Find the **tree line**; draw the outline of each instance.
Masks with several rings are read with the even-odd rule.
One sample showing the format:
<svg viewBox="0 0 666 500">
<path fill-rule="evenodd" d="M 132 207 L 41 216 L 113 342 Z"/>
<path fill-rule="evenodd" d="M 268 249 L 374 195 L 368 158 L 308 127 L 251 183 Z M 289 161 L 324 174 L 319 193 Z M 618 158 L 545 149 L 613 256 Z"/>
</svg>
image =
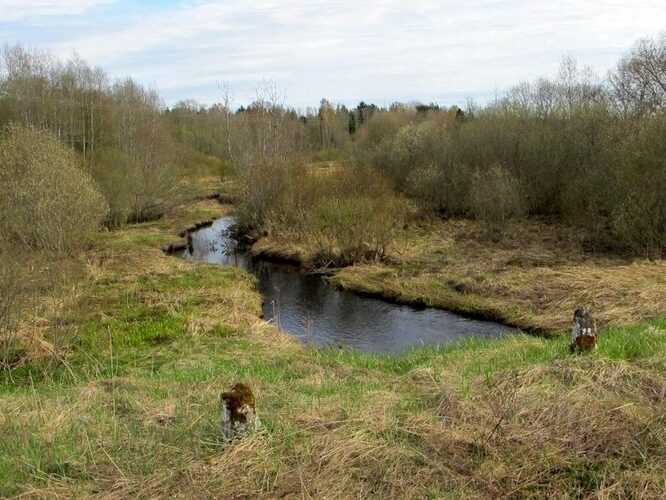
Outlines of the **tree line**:
<svg viewBox="0 0 666 500">
<path fill-rule="evenodd" d="M 388 175 L 399 189 L 423 210 L 436 212 L 444 216 L 472 216 L 486 222 L 492 235 L 499 237 L 506 228 L 506 221 L 513 216 L 538 216 L 571 224 L 580 229 L 581 237 L 595 250 L 628 251 L 641 256 L 660 257 L 666 248 L 666 52 L 666 35 L 653 39 L 640 40 L 605 79 L 599 79 L 568 57 L 564 59 L 557 78 L 520 83 L 501 98 L 484 107 L 469 106 L 463 114 L 456 109 L 430 111 L 424 114 L 402 110 L 382 113 L 368 123 L 367 129 L 356 142 L 358 158 Z"/>
<path fill-rule="evenodd" d="M 362 198 L 376 199 L 373 185 L 389 183 L 396 207 L 406 199 L 422 215 L 449 217 L 472 217 L 482 221 L 493 239 L 501 238 L 511 218 L 528 216 L 563 222 L 578 229 L 582 243 L 594 251 L 620 251 L 648 257 L 660 257 L 666 248 L 666 35 L 638 41 L 602 79 L 567 56 L 556 77 L 520 83 L 484 107 L 471 103 L 464 109 L 417 103 L 396 103 L 384 108 L 362 103 L 352 109 L 322 101 L 320 107 L 301 114 L 285 107 L 274 89 L 234 113 L 223 107 L 227 133 L 224 152 L 236 169 L 243 191 L 239 211 L 249 223 L 298 240 L 322 240 L 315 228 L 320 226 L 313 216 L 346 196 L 330 178 L 318 179 L 304 165 L 313 159 L 344 159 L 347 170 L 338 174 L 358 177 L 345 203 L 357 198 L 358 210 L 352 210 L 341 227 L 366 221 L 367 241 L 372 240 L 372 217 L 364 212 Z M 322 246 L 345 254 L 338 237 Z M 353 255 L 378 255 L 370 244 L 366 252 L 353 251 Z M 196 110 L 201 119 L 210 119 L 211 109 Z M 186 121 L 189 133 L 196 135 L 196 122 Z M 358 175 L 358 171 L 371 168 L 373 175 Z M 405 217 L 404 209 L 396 221 L 396 228 Z M 326 190 L 320 183 L 333 185 Z"/>
<path fill-rule="evenodd" d="M 143 87 L 130 78 L 112 82 L 104 71 L 90 66 L 78 56 L 63 62 L 44 51 L 30 50 L 18 45 L 4 47 L 0 54 L 0 128 L 14 123 L 30 129 L 47 131 L 52 138 L 76 153 L 76 163 L 92 177 L 107 203 L 106 223 L 111 226 L 127 222 L 144 220 L 158 215 L 169 204 L 177 186 L 178 169 L 182 166 L 182 149 L 173 137 L 168 119 L 164 116 L 161 98 L 155 90 Z"/>
</svg>

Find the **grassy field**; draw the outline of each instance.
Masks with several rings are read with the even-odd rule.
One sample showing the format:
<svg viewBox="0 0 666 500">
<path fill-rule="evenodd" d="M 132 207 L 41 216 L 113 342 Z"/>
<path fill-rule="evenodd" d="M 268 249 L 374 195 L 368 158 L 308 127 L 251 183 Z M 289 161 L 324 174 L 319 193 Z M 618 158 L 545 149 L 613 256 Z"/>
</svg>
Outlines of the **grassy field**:
<svg viewBox="0 0 666 500">
<path fill-rule="evenodd" d="M 240 270 L 178 260 L 160 251 L 191 224 L 223 215 L 230 208 L 198 195 L 160 220 L 100 234 L 92 248 L 76 259 L 77 272 L 64 297 L 25 321 L 20 330 L 29 352 L 13 370 L 0 372 L 0 496 L 96 496 L 113 498 L 166 496 L 415 497 L 633 496 L 651 498 L 666 495 L 666 319 L 654 319 L 629 327 L 610 327 L 600 332 L 600 350 L 590 355 L 568 355 L 566 338 L 511 337 L 496 341 L 470 341 L 439 349 L 419 349 L 396 357 L 305 348 L 260 319 L 260 300 L 253 278 Z M 642 282 L 653 299 L 664 301 L 662 264 L 601 262 L 584 257 L 577 264 L 556 250 L 545 256 L 535 248 L 535 258 L 551 260 L 509 262 L 519 243 L 473 252 L 474 233 L 446 225 L 408 230 L 396 247 L 396 264 L 352 267 L 334 278 L 381 284 L 444 306 L 451 289 L 465 299 L 484 298 L 491 307 L 517 311 L 516 316 L 535 325 L 565 326 L 574 301 L 587 296 L 549 295 L 547 277 L 568 284 L 568 276 L 581 274 L 580 283 L 603 283 L 613 277 L 636 288 L 590 291 L 622 312 L 612 313 L 634 322 L 657 313 L 660 302 L 638 305 Z M 256 391 L 262 430 L 228 444 L 219 438 L 218 395 L 236 381 L 247 381 Z M 485 297 L 485 287 L 507 282 L 506 293 Z M 524 297 L 528 280 L 541 291 Z M 207 183 L 191 189 L 193 194 L 210 188 Z M 602 322 L 615 319 L 600 312 Z"/>
</svg>

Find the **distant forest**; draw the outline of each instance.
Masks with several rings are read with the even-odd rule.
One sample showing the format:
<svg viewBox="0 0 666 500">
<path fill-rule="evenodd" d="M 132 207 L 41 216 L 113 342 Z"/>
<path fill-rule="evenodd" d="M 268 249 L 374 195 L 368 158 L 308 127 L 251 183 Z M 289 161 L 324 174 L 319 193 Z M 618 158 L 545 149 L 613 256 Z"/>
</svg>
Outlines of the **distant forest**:
<svg viewBox="0 0 666 500">
<path fill-rule="evenodd" d="M 7 236 L 2 245 L 44 251 L 68 251 L 86 243 L 86 236 L 103 225 L 109 228 L 158 217 L 178 201 L 182 180 L 204 166 L 235 179 L 238 215 L 243 224 L 290 238 L 315 242 L 324 261 L 342 263 L 382 257 L 397 227 L 420 217 L 466 217 L 481 220 L 492 238 L 501 238 L 511 217 L 541 217 L 575 226 L 591 250 L 626 252 L 637 256 L 660 257 L 666 248 L 666 35 L 638 41 L 602 79 L 565 57 L 556 78 L 520 83 L 486 106 L 470 103 L 464 108 L 417 103 L 395 103 L 385 108 L 362 102 L 352 109 L 322 100 L 319 106 L 302 113 L 285 106 L 286 98 L 274 82 L 258 86 L 253 103 L 236 109 L 230 91 L 220 89 L 220 102 L 207 107 L 187 100 L 167 109 L 157 92 L 129 78 L 116 81 L 78 57 L 62 62 L 46 52 L 8 45 L 2 50 L 0 66 L 0 178 L 3 186 L 0 202 L 0 231 Z"/>
</svg>

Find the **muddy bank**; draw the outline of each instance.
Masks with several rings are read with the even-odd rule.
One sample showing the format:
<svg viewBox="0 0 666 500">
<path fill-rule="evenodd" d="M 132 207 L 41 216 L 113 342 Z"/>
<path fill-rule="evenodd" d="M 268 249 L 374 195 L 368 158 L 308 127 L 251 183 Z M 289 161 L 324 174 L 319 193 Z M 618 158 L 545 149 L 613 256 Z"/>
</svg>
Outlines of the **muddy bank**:
<svg viewBox="0 0 666 500">
<path fill-rule="evenodd" d="M 190 235 L 191 233 L 200 229 L 212 226 L 214 220 L 207 220 L 196 223 L 179 233 L 181 240 L 170 244 L 162 250 L 168 255 L 174 255 L 184 251 L 191 247 L 191 239 Z"/>
<path fill-rule="evenodd" d="M 268 239 L 260 237 L 253 242 L 249 249 L 252 256 L 259 259 L 277 263 L 289 264 L 301 267 L 305 272 L 313 270 L 311 263 L 308 260 L 304 259 L 299 249 L 283 245 L 279 245 L 268 243 Z"/>
</svg>

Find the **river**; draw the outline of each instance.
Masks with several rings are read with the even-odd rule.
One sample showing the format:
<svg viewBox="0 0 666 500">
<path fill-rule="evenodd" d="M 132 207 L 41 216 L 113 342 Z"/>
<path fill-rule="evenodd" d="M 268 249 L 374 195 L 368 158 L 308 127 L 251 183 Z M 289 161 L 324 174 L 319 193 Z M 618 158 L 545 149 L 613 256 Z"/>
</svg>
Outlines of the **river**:
<svg viewBox="0 0 666 500">
<path fill-rule="evenodd" d="M 338 289 L 320 277 L 309 275 L 294 266 L 252 259 L 249 254 L 238 250 L 235 241 L 227 235 L 235 220 L 231 215 L 217 220 L 210 226 L 187 233 L 188 246 L 179 257 L 221 265 L 234 265 L 252 273 L 258 278 L 259 288 L 263 296 L 263 313 L 266 320 L 306 343 L 355 349 L 368 352 L 397 353 L 414 346 L 446 344 L 464 338 L 496 338 L 516 330 L 495 322 L 470 319 L 444 310 L 433 308 L 420 308 L 392 303 L 381 299 L 364 296 Z"/>
</svg>

